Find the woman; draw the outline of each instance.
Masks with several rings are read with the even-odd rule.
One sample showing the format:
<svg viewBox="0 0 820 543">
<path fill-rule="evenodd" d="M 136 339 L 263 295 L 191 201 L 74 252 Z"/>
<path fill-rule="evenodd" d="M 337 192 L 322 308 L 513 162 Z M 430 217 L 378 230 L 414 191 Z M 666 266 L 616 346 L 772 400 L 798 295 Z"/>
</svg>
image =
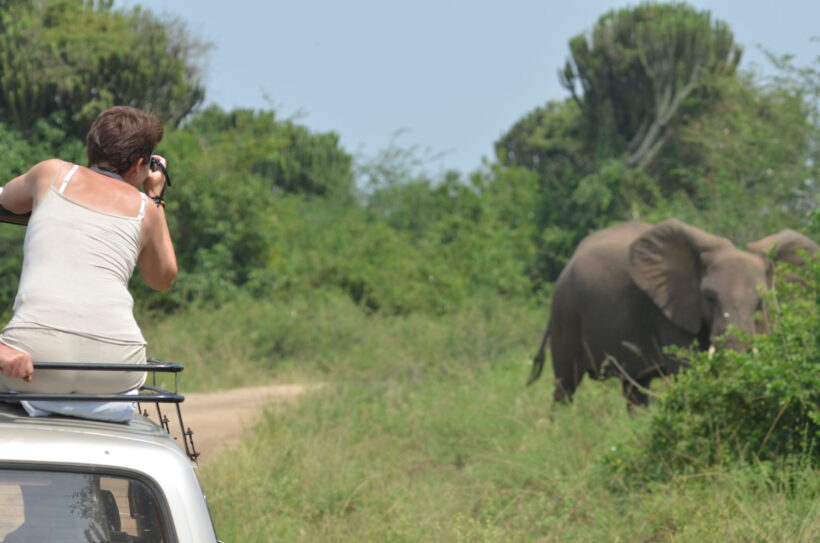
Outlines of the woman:
<svg viewBox="0 0 820 543">
<path fill-rule="evenodd" d="M 164 213 L 164 202 L 161 197 L 166 180 L 162 168 L 150 169 L 151 156 L 165 165 L 165 159 L 151 154 L 163 135 L 161 123 L 155 116 L 129 107 L 114 107 L 99 114 L 87 136 L 88 169 L 53 158 L 40 163 L 10 182 L 0 191 L 0 206 L 18 214 L 32 211 L 25 237 L 23 268 L 11 320 L 0 335 L 0 391 L 55 393 L 121 393 L 138 388 L 145 380 L 145 372 L 33 371 L 32 360 L 46 362 L 146 363 L 145 341 L 133 315 L 133 301 L 126 286 L 137 262 L 145 284 L 160 291 L 172 287 L 177 271 L 176 259 Z"/>
</svg>

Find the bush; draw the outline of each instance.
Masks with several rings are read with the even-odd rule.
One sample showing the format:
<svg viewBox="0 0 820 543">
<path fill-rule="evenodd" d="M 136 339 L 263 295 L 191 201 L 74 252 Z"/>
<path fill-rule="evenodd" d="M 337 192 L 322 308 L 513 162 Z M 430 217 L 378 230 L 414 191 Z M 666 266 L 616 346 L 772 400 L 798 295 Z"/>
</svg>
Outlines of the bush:
<svg viewBox="0 0 820 543">
<path fill-rule="evenodd" d="M 673 474 L 698 472 L 713 466 L 729 467 L 761 463 L 774 466 L 801 464 L 820 467 L 820 320 L 817 307 L 820 299 L 820 259 L 816 258 L 803 270 L 798 270 L 804 282 L 786 283 L 778 280 L 778 288 L 768 294 L 771 334 L 747 338 L 754 348 L 748 353 L 720 350 L 711 358 L 705 353 L 694 355 L 691 366 L 662 397 L 643 430 L 638 432 L 624 447 L 615 447 L 605 460 L 607 467 L 631 480 L 663 479 Z"/>
</svg>

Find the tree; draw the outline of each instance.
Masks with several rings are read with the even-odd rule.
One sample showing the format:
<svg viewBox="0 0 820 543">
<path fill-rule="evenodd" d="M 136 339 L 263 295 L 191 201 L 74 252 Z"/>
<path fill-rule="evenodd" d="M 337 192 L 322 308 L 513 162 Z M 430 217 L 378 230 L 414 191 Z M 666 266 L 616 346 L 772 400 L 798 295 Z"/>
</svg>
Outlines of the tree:
<svg viewBox="0 0 820 543">
<path fill-rule="evenodd" d="M 6 1 L 0 14 L 0 120 L 28 132 L 39 119 L 48 119 L 62 127 L 69 136 L 83 138 L 90 124 L 100 111 L 114 105 L 128 105 L 157 112 L 166 124 L 173 126 L 187 116 L 205 97 L 197 60 L 207 46 L 190 38 L 181 22 L 158 18 L 149 12 L 138 9 L 127 12 L 113 9 L 113 1 L 58 0 L 24 2 Z"/>
<path fill-rule="evenodd" d="M 499 162 L 510 169 L 524 168 L 538 173 L 538 191 L 536 198 L 534 221 L 538 233 L 537 254 L 531 265 L 531 274 L 537 283 L 546 279 L 554 279 L 568 259 L 577 243 L 591 231 L 607 226 L 615 219 L 639 218 L 642 210 L 656 203 L 659 196 L 654 180 L 641 171 L 627 166 L 621 158 L 595 159 L 587 150 L 589 143 L 584 132 L 581 108 L 572 99 L 561 102 L 552 102 L 526 115 L 498 140 L 495 147 Z"/>
<path fill-rule="evenodd" d="M 812 126 L 809 106 L 800 90 L 779 86 L 758 84 L 748 73 L 726 80 L 719 84 L 720 99 L 708 105 L 703 114 L 691 119 L 679 129 L 674 141 L 657 156 L 655 170 L 660 186 L 679 188 L 677 193 L 668 195 L 668 205 L 659 211 L 665 216 L 671 214 L 730 238 L 739 243 L 763 237 L 785 227 L 805 230 L 811 212 L 820 202 L 820 187 L 817 183 L 817 167 L 811 158 L 817 151 L 811 148 L 812 134 L 817 129 Z"/>
<path fill-rule="evenodd" d="M 220 167 L 227 171 L 250 173 L 265 179 L 267 191 L 279 190 L 289 193 L 311 196 L 326 196 L 338 199 L 351 198 L 353 185 L 352 157 L 340 147 L 339 137 L 335 132 L 315 133 L 289 119 L 278 119 L 275 111 L 238 108 L 228 112 L 217 106 L 211 106 L 195 114 L 181 129 L 194 136 L 221 162 Z"/>
<path fill-rule="evenodd" d="M 580 105 L 587 132 L 587 141 L 594 144 L 595 155 L 608 157 L 625 153 L 627 166 L 645 169 L 672 135 L 674 126 L 680 121 L 687 99 L 705 93 L 717 77 L 733 73 L 742 53 L 728 26 L 720 21 L 712 22 L 708 11 L 698 12 L 685 4 L 662 4 L 646 3 L 636 7 L 612 11 L 602 16 L 589 34 L 580 34 L 570 41 L 571 57 L 560 74 L 562 82 Z"/>
</svg>

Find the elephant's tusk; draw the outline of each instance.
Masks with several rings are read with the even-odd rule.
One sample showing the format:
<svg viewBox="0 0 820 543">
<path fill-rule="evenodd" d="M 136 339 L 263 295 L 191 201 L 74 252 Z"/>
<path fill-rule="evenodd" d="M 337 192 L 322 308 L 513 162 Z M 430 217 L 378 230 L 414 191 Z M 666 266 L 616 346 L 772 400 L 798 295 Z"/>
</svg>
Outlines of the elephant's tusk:
<svg viewBox="0 0 820 543">
<path fill-rule="evenodd" d="M 714 345 L 710 345 L 709 349 L 708 350 L 708 357 L 711 359 L 714 355 L 716 351 L 716 347 Z"/>
</svg>

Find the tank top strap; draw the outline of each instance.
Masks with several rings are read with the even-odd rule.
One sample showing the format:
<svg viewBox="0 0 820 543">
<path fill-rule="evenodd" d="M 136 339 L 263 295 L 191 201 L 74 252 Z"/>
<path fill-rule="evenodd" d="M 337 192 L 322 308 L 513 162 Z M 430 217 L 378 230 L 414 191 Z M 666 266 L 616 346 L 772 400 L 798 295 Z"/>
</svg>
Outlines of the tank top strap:
<svg viewBox="0 0 820 543">
<path fill-rule="evenodd" d="M 68 172 L 64 178 L 58 190 L 59 193 L 63 193 L 67 185 L 71 179 L 78 169 L 79 165 L 75 164 Z"/>
<path fill-rule="evenodd" d="M 141 200 L 140 209 L 137 217 L 136 218 L 141 221 L 144 217 L 145 215 L 145 211 L 147 203 L 147 198 L 146 194 L 141 192 L 140 194 L 141 198 Z"/>
</svg>

